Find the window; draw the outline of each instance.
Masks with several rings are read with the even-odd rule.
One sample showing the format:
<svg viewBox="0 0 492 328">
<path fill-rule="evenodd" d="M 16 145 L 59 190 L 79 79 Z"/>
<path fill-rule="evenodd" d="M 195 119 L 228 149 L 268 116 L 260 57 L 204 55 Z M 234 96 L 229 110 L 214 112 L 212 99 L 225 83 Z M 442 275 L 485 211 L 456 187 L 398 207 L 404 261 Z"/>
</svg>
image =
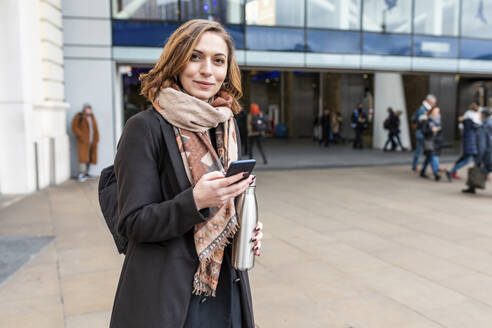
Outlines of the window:
<svg viewBox="0 0 492 328">
<path fill-rule="evenodd" d="M 299 27 L 304 26 L 304 1 L 298 0 L 246 0 L 245 10 L 246 12 L 246 24 L 251 25 L 286 26 Z"/>
<path fill-rule="evenodd" d="M 182 20 L 186 21 L 192 19 L 199 18 L 217 21 L 224 24 L 242 24 L 243 20 L 243 6 L 244 0 L 181 0 L 181 6 Z"/>
<path fill-rule="evenodd" d="M 178 0 L 113 0 L 113 17 L 119 19 L 138 19 L 161 20 L 166 20 L 175 21 L 179 20 Z"/>
<path fill-rule="evenodd" d="M 441 36 L 457 36 L 459 27 L 459 0 L 443 0 L 439 1 L 419 0 L 415 0 L 414 27 L 414 34 L 421 34 Z"/>
<path fill-rule="evenodd" d="M 349 30 L 360 30 L 360 14 L 361 0 L 307 0 L 307 26 L 313 28 L 323 28 Z"/>
<path fill-rule="evenodd" d="M 492 0 L 466 0 L 466 4 L 463 2 L 462 11 L 461 33 L 463 37 L 492 39 Z"/>
<path fill-rule="evenodd" d="M 397 33 L 411 33 L 411 24 L 412 0 L 365 0 L 363 4 L 363 28 L 365 31 Z"/>
</svg>

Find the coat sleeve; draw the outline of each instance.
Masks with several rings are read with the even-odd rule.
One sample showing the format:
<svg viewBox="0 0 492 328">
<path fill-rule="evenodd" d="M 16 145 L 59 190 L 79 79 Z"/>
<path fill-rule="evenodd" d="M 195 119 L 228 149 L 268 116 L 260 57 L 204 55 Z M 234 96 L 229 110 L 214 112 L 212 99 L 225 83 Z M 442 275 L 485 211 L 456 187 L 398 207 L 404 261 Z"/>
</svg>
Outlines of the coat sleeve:
<svg viewBox="0 0 492 328">
<path fill-rule="evenodd" d="M 93 120 L 94 136 L 94 140 L 95 142 L 99 142 L 99 134 L 97 121 L 95 117 L 96 116 L 93 116 Z"/>
<path fill-rule="evenodd" d="M 119 233 L 138 242 L 159 242 L 183 235 L 191 229 L 198 223 L 205 222 L 206 218 L 197 210 L 193 195 L 192 186 L 171 199 L 163 200 L 159 170 L 159 156 L 161 152 L 159 143 L 152 137 L 152 133 L 143 116 L 137 115 L 128 121 L 120 141 L 114 165 L 118 188 L 118 211 L 119 215 L 118 228 Z"/>
<path fill-rule="evenodd" d="M 74 117 L 72 121 L 72 123 L 71 127 L 72 131 L 77 138 L 79 138 L 81 134 L 79 126 L 79 113 L 77 113 Z"/>
</svg>

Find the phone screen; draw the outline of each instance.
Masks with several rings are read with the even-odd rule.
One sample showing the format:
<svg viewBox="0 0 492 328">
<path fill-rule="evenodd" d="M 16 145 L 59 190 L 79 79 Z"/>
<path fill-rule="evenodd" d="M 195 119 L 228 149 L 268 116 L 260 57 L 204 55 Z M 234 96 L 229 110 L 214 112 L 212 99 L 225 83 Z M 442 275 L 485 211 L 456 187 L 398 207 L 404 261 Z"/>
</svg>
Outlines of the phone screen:
<svg viewBox="0 0 492 328">
<path fill-rule="evenodd" d="M 228 169 L 226 173 L 226 177 L 232 176 L 243 172 L 247 173 L 249 174 L 243 178 L 247 178 L 252 171 L 256 163 L 256 160 L 252 159 L 248 160 L 243 160 L 235 161 L 230 164 Z"/>
</svg>

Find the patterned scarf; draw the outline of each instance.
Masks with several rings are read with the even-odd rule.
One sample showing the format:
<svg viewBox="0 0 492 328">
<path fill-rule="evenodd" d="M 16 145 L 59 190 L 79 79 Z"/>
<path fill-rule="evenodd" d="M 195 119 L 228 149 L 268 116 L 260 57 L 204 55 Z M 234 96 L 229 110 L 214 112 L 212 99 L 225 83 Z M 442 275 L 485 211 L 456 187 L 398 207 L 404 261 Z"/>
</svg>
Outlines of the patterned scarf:
<svg viewBox="0 0 492 328">
<path fill-rule="evenodd" d="M 235 126 L 232 112 L 230 108 L 232 97 L 226 93 L 222 93 L 210 104 L 172 88 L 163 88 L 160 92 L 153 104 L 157 111 L 173 126 L 178 146 L 188 178 L 194 187 L 198 181 L 204 174 L 215 171 L 225 172 L 231 162 L 237 160 L 237 143 Z M 196 225 L 194 231 L 194 241 L 199 260 L 199 265 L 193 280 L 193 293 L 197 295 L 215 296 L 225 247 L 236 232 L 238 228 L 234 199 L 231 199 L 224 204 L 216 208 L 210 208 L 210 215 L 208 221 Z M 215 133 L 217 148 L 216 152 L 207 133 L 210 128 L 216 128 Z"/>
</svg>

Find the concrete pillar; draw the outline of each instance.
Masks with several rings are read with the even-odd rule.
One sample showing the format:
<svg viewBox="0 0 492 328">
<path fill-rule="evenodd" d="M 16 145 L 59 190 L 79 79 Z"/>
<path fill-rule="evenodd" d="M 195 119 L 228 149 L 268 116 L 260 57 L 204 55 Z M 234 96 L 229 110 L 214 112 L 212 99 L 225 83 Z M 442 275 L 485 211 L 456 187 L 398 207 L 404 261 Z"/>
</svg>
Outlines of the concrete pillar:
<svg viewBox="0 0 492 328">
<path fill-rule="evenodd" d="M 374 80 L 374 108 L 375 112 L 374 113 L 373 148 L 382 149 L 386 140 L 387 140 L 388 131 L 383 128 L 384 121 L 387 116 L 387 107 L 393 107 L 394 111 L 401 110 L 402 114 L 400 117 L 400 136 L 403 146 L 410 149 L 410 140 L 406 104 L 402 78 L 401 74 L 395 73 L 375 73 Z"/>
<path fill-rule="evenodd" d="M 27 193 L 54 183 L 60 183 L 68 178 L 68 144 L 64 121 L 68 105 L 64 100 L 62 29 L 60 2 L 56 0 L 28 0 L 24 1 L 0 1 L 0 30 L 5 32 L 0 34 L 0 41 L 3 46 L 0 54 L 0 193 Z"/>
</svg>

